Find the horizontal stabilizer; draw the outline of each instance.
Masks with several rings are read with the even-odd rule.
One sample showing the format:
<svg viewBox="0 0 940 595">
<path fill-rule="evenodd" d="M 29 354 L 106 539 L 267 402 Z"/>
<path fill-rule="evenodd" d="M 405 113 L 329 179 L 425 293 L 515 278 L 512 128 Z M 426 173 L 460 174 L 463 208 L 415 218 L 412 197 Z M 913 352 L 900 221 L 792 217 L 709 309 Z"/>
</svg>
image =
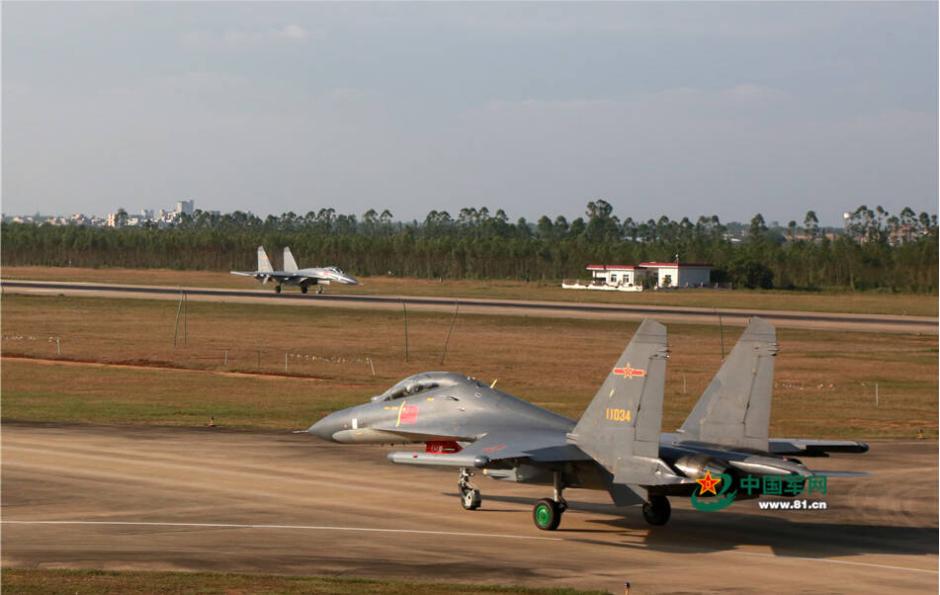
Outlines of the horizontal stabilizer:
<svg viewBox="0 0 940 595">
<path fill-rule="evenodd" d="M 857 454 L 869 452 L 869 445 L 863 442 L 843 440 L 788 439 L 784 438 L 776 438 L 769 440 L 768 452 L 780 455 L 797 455 L 807 457 L 826 457 L 830 453 L 853 453 Z"/>
<path fill-rule="evenodd" d="M 812 470 L 813 476 L 824 476 L 828 478 L 846 478 L 867 477 L 871 475 L 871 473 L 859 471 L 840 471 L 818 470 Z"/>
</svg>

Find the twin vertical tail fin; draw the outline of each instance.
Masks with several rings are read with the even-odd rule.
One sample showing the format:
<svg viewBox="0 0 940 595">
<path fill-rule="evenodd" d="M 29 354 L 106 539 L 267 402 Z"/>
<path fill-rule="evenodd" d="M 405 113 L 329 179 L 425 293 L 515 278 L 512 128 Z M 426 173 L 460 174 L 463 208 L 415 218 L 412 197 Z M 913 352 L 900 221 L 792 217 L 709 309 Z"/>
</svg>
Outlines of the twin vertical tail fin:
<svg viewBox="0 0 940 595">
<path fill-rule="evenodd" d="M 257 268 L 257 272 L 262 273 L 270 273 L 275 272 L 268 257 L 262 245 L 258 247 L 257 256 L 258 261 Z"/>
<path fill-rule="evenodd" d="M 289 247 L 285 247 L 283 250 L 283 271 L 290 273 L 294 273 L 298 271 L 298 267 Z"/>
<path fill-rule="evenodd" d="M 611 493 L 617 503 L 628 503 L 628 499 L 617 493 L 619 488 L 628 487 L 637 494 L 643 493 L 639 486 L 672 483 L 677 479 L 659 458 L 659 442 L 661 426 L 666 360 L 668 356 L 666 326 L 651 320 L 644 320 L 568 438 L 606 469 L 611 476 Z"/>
<path fill-rule="evenodd" d="M 748 326 L 716 375 L 698 401 L 679 431 L 684 440 L 693 440 L 729 446 L 751 448 L 766 451 L 768 446 L 770 412 L 773 386 L 774 357 L 778 351 L 775 329 L 768 321 L 756 317 L 751 319 Z"/>
</svg>

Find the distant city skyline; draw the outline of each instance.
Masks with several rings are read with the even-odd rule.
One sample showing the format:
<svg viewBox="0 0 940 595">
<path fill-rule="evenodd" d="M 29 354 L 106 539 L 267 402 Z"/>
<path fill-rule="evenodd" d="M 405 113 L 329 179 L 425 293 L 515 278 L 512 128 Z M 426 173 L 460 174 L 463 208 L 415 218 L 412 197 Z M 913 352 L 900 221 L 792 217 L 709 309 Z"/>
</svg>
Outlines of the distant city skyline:
<svg viewBox="0 0 940 595">
<path fill-rule="evenodd" d="M 587 201 L 603 198 L 614 206 L 616 216 L 641 220 L 718 214 L 723 221 L 748 221 L 756 212 L 783 225 L 813 209 L 824 226 L 841 226 L 843 211 L 880 205 L 896 214 L 905 206 L 935 214 L 938 202 L 937 3 L 576 3 L 517 4 L 141 3 L 7 3 L 3 15 L 3 146 L 2 211 L 8 215 L 137 212 L 192 199 L 204 210 L 250 211 L 260 216 L 333 208 L 344 214 L 389 209 L 397 220 L 421 219 L 434 208 L 456 214 L 462 206 L 505 210 L 511 219 L 582 215 Z"/>
</svg>

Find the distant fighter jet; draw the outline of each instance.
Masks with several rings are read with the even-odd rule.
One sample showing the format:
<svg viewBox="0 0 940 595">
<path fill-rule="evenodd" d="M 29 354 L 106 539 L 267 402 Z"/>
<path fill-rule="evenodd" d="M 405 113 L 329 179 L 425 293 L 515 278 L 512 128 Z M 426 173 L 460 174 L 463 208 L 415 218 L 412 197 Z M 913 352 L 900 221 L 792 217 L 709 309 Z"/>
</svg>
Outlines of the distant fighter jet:
<svg viewBox="0 0 940 595">
<path fill-rule="evenodd" d="M 320 268 L 311 268 L 299 269 L 289 247 L 285 247 L 283 251 L 283 271 L 275 271 L 263 247 L 259 246 L 257 251 L 258 263 L 258 270 L 252 272 L 230 271 L 234 275 L 254 277 L 263 284 L 274 280 L 276 293 L 280 293 L 284 284 L 299 286 L 302 293 L 306 294 L 310 285 L 318 285 L 318 293 L 322 293 L 322 285 L 328 285 L 333 282 L 356 285 L 358 281 L 335 266 Z"/>
<path fill-rule="evenodd" d="M 466 376 L 445 372 L 427 372 L 408 377 L 366 404 L 335 412 L 312 425 L 307 432 L 324 439 L 342 443 L 426 443 L 425 451 L 392 452 L 387 457 L 394 463 L 459 468 L 458 486 L 463 507 L 472 510 L 481 506 L 481 492 L 469 482 L 474 469 L 493 479 L 553 486 L 553 497 L 536 501 L 533 510 L 534 524 L 541 530 L 556 530 L 567 505 L 562 492 L 567 487 L 607 490 L 617 506 L 640 504 L 646 522 L 663 526 L 670 518 L 669 496 L 689 497 L 706 489 L 702 482 L 709 482 L 712 492 L 718 476 L 728 478 L 739 499 L 749 498 L 738 487 L 742 476 L 790 478 L 801 486 L 811 477 L 862 474 L 812 471 L 791 455 L 826 457 L 829 452 L 864 453 L 869 446 L 859 442 L 768 438 L 776 339 L 773 325 L 755 317 L 678 432 L 660 434 L 667 349 L 665 326 L 649 319 L 643 322 L 578 422 L 526 402 Z"/>
</svg>

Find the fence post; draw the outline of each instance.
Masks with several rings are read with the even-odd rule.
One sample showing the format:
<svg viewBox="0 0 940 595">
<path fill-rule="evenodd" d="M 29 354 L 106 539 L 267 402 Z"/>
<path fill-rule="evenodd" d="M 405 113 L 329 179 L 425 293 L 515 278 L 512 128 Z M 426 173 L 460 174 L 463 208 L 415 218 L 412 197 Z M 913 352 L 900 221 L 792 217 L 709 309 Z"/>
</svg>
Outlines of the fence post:
<svg viewBox="0 0 940 595">
<path fill-rule="evenodd" d="M 289 353 L 285 352 L 284 357 L 284 372 L 287 373 L 288 369 L 288 354 Z"/>
<path fill-rule="evenodd" d="M 372 376 L 375 376 L 375 371 L 373 361 L 370 356 L 367 360 L 370 366 Z"/>
</svg>

